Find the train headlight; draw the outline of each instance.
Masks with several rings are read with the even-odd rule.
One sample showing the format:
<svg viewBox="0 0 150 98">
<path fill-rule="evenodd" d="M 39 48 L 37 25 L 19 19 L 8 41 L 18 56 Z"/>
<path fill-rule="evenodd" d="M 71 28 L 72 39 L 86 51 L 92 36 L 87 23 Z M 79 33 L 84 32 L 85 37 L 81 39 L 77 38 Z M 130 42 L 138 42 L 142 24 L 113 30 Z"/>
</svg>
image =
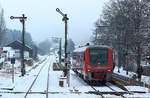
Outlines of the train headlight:
<svg viewBox="0 0 150 98">
<path fill-rule="evenodd" d="M 86 71 L 91 72 L 91 70 L 89 69 Z"/>
<path fill-rule="evenodd" d="M 106 70 L 109 72 L 111 72 L 111 70 Z"/>
</svg>

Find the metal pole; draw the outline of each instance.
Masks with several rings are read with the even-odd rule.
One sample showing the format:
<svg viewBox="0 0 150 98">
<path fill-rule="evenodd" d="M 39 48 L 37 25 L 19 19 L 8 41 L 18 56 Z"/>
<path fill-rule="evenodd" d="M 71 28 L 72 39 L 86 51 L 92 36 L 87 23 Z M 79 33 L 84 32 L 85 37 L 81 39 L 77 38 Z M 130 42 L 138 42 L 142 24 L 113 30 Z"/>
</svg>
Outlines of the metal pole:
<svg viewBox="0 0 150 98">
<path fill-rule="evenodd" d="M 95 40 L 95 44 L 97 45 L 98 41 L 97 34 L 98 36 L 98 28 L 96 28 Z"/>
<path fill-rule="evenodd" d="M 23 77 L 26 72 L 25 71 L 24 56 L 24 50 L 25 44 L 24 40 L 25 32 L 25 21 L 26 20 L 22 19 L 19 21 L 21 22 L 23 26 L 22 33 L 22 60 L 21 64 L 22 62 L 22 67 L 21 72 L 22 70 L 22 75 Z M 22 16 L 24 17 L 24 13 Z"/>
<path fill-rule="evenodd" d="M 67 48 L 68 44 L 67 39 L 68 30 L 68 26 L 67 19 L 68 21 L 67 15 L 66 13 L 64 18 L 66 18 L 65 21 L 65 66 L 67 69 L 66 76 L 67 74 L 68 87 L 70 87 L 70 78 L 69 67 L 67 63 L 68 63 L 68 55 L 67 51 L 68 53 Z"/>
<path fill-rule="evenodd" d="M 67 60 L 67 20 L 65 19 L 67 16 L 66 14 L 64 18 L 65 26 L 65 66 L 67 70 L 66 69 L 66 73 L 65 76 L 66 76 L 68 71 Z"/>
<path fill-rule="evenodd" d="M 126 33 L 125 38 L 125 43 L 126 47 L 125 52 L 126 63 L 125 61 L 126 69 L 126 75 L 128 75 L 128 61 L 129 57 L 128 50 L 128 44 L 127 39 L 128 35 Z"/>
<path fill-rule="evenodd" d="M 63 20 L 65 23 L 65 68 L 66 72 L 65 70 L 65 76 L 67 76 L 67 80 L 68 88 L 70 86 L 69 79 L 69 67 L 67 63 L 68 63 L 68 56 L 67 51 L 68 53 L 67 48 L 67 44 L 68 46 L 67 39 L 68 30 L 68 26 L 67 19 L 68 21 L 67 15 L 66 13 L 63 19 Z"/>
<path fill-rule="evenodd" d="M 69 73 L 69 68 L 67 64 L 68 63 L 67 54 L 67 40 L 68 26 L 67 27 L 68 23 L 67 21 L 70 19 L 67 17 L 67 14 L 62 13 L 59 8 L 55 8 L 57 9 L 55 10 L 63 16 L 62 22 L 63 20 L 65 24 L 65 63 L 64 76 L 67 76 L 67 82 L 69 87 L 70 85 L 68 77 L 69 79 L 69 77 L 68 73 L 69 75 L 68 71 Z"/>
<path fill-rule="evenodd" d="M 59 62 L 61 65 L 61 39 L 60 37 L 59 44 Z"/>
<path fill-rule="evenodd" d="M 138 42 L 138 44 L 137 49 L 138 47 L 137 54 L 137 69 L 138 79 L 141 80 L 141 76 L 143 71 L 142 72 L 141 63 L 141 51 L 140 42 Z"/>
<path fill-rule="evenodd" d="M 12 83 L 14 83 L 14 64 L 12 64 Z"/>
<path fill-rule="evenodd" d="M 24 58 L 24 49 L 25 43 L 24 43 L 25 29 L 25 19 L 27 19 L 27 16 L 26 18 L 24 14 L 23 13 L 21 17 L 17 17 L 11 16 L 10 19 L 19 19 L 22 24 L 23 28 L 22 29 L 22 41 L 21 54 L 21 67 L 22 65 L 21 70 L 21 74 L 23 77 L 25 73 L 25 69 Z"/>
<path fill-rule="evenodd" d="M 126 73 L 128 76 L 128 66 L 129 68 L 128 63 L 129 56 L 128 49 L 128 43 L 126 43 L 127 45 L 127 60 L 126 61 L 127 67 L 126 71 L 127 69 Z M 126 42 L 127 42 L 127 41 L 126 40 Z"/>
</svg>

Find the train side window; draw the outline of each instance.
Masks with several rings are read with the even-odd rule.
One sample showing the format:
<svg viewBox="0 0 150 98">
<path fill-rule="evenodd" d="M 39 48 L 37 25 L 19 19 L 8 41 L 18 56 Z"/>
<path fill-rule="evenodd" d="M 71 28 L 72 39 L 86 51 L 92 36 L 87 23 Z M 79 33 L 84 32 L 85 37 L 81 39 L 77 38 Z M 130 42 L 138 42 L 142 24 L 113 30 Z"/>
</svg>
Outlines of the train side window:
<svg viewBox="0 0 150 98">
<path fill-rule="evenodd" d="M 76 59 L 76 56 L 74 54 L 73 59 Z"/>
<path fill-rule="evenodd" d="M 85 52 L 84 55 L 83 59 L 84 58 L 83 60 L 85 61 Z"/>
<path fill-rule="evenodd" d="M 77 59 L 77 56 L 74 52 L 73 57 L 73 59 Z"/>
</svg>

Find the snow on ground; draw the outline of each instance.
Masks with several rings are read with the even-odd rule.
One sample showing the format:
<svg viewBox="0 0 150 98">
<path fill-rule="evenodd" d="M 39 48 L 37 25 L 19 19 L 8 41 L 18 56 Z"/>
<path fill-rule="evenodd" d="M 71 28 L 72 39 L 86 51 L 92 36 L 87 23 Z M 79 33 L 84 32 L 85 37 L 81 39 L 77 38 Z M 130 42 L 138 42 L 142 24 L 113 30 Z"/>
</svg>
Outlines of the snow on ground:
<svg viewBox="0 0 150 98">
<path fill-rule="evenodd" d="M 106 83 L 106 85 L 110 86 L 115 90 L 120 92 L 124 92 L 124 90 L 122 90 L 122 89 L 117 87 L 114 85 L 110 83 Z"/>
<path fill-rule="evenodd" d="M 149 98 L 150 97 L 150 93 L 145 93 L 147 94 L 143 93 L 133 93 L 135 94 L 132 94 L 128 95 L 130 94 L 126 94 L 124 95 L 128 98 Z"/>
<path fill-rule="evenodd" d="M 128 72 L 128 76 L 126 73 L 126 70 L 123 70 L 122 66 L 119 70 L 121 71 L 119 73 L 118 71 L 118 67 L 115 67 L 114 72 L 115 73 L 120 74 L 118 75 L 122 75 L 126 77 L 132 78 L 134 74 L 135 75 L 137 74 L 133 72 Z M 142 75 L 141 80 L 142 81 L 145 83 L 150 84 L 150 77 L 148 76 L 146 76 Z"/>
<path fill-rule="evenodd" d="M 52 63 L 54 62 L 55 58 L 51 57 L 49 60 L 49 58 L 44 62 L 50 62 L 51 67 L 50 70 L 50 79 L 49 86 L 50 84 L 49 91 L 50 92 L 55 93 L 56 91 L 56 94 L 49 94 L 49 98 L 53 97 L 54 98 L 62 97 L 65 98 L 71 98 L 69 97 L 78 98 L 76 97 L 85 98 L 98 98 L 98 95 L 90 94 L 81 93 L 79 94 L 75 94 L 74 91 L 76 89 L 72 88 L 75 86 L 73 85 L 70 87 L 60 87 L 59 84 L 60 77 L 62 74 L 62 72 L 60 71 L 53 71 L 52 68 Z M 31 71 L 29 74 L 24 76 L 25 77 L 20 77 L 16 78 L 17 80 L 17 82 L 15 84 L 14 90 L 12 91 L 16 92 L 20 92 L 27 91 L 29 87 L 31 84 L 31 83 L 39 71 L 41 66 L 44 66 L 44 64 L 43 65 L 41 64 L 42 65 L 36 68 L 36 69 Z M 44 89 L 45 88 L 47 87 L 44 87 L 44 84 L 47 84 L 43 81 L 45 81 L 46 74 L 43 73 L 47 71 L 49 63 L 46 63 L 45 67 L 43 69 L 43 70 L 39 76 L 40 78 L 41 76 L 42 80 L 38 80 L 37 78 L 37 81 L 39 82 L 35 83 L 35 86 L 33 86 L 32 91 L 40 91 Z M 23 98 L 24 96 L 24 94 L 2 94 L 3 98 L 10 98 L 11 95 L 11 98 Z M 41 94 L 30 94 L 26 97 L 31 98 L 45 98 L 45 95 Z M 85 87 L 83 90 L 83 92 L 90 90 L 90 89 L 87 88 L 89 87 Z M 79 88 L 81 85 L 76 84 L 74 85 L 78 85 Z M 84 85 L 81 86 L 84 87 Z M 77 83 L 79 83 L 78 81 Z"/>
<path fill-rule="evenodd" d="M 14 90 L 13 88 L 12 92 L 23 92 L 27 91 L 29 87 L 35 78 L 39 71 L 42 66 L 44 66 L 42 71 L 41 72 L 41 73 L 37 79 L 37 81 L 31 90 L 31 91 L 36 92 L 40 92 L 38 91 L 44 92 L 44 91 L 46 88 L 47 81 L 46 78 L 47 78 L 48 66 L 50 65 L 49 75 L 50 74 L 49 79 L 50 77 L 49 86 L 49 98 L 60 98 L 58 97 L 65 98 L 101 98 L 100 95 L 90 94 L 85 93 L 85 92 L 94 91 L 93 89 L 80 78 L 72 71 L 70 71 L 70 87 L 67 87 L 66 82 L 66 80 L 64 80 L 64 87 L 60 87 L 59 84 L 60 78 L 63 74 L 62 71 L 53 71 L 52 67 L 53 63 L 54 62 L 55 62 L 57 58 L 54 57 L 56 56 L 51 55 L 42 63 L 36 68 L 32 70 L 23 77 L 18 77 L 20 76 L 20 72 L 19 74 L 17 73 L 16 72 L 15 77 Z M 6 76 L 3 76 L 7 73 L 3 73 L 3 75 L 0 75 L 1 80 L 0 81 L 0 88 L 6 84 L 11 84 L 11 75 L 7 74 Z M 25 93 L 16 94 L 6 93 L 0 93 L 1 96 L 2 94 L 2 98 L 24 98 Z M 138 91 L 143 91 L 147 90 L 146 88 L 137 86 L 127 86 L 128 90 L 133 91 L 137 90 Z M 150 96 L 150 94 L 149 93 L 143 94 L 137 94 L 139 93 L 131 95 L 127 94 L 125 95 L 128 97 L 138 97 L 140 96 L 141 98 Z M 44 98 L 47 96 L 44 94 L 30 94 L 26 97 L 29 98 Z M 104 91 L 103 92 L 113 91 L 109 89 L 105 86 L 95 86 L 96 90 L 97 88 L 100 92 Z M 103 96 L 113 98 L 120 98 L 120 96 L 108 94 Z M 110 84 L 112 88 L 118 91 L 122 91 L 120 88 L 116 87 L 111 84 L 107 83 L 109 86 Z M 1 88 L 0 92 L 8 91 L 10 90 L 2 90 Z M 125 72 L 121 71 L 121 74 L 125 74 Z M 41 59 L 44 58 L 46 57 L 41 57 Z M 4 79 L 2 81 L 2 78 L 6 78 Z M 6 82 L 9 81 L 8 83 Z"/>
<path fill-rule="evenodd" d="M 114 73 L 116 73 L 120 75 L 122 75 L 126 77 L 130 77 L 130 78 L 137 73 L 132 72 L 128 72 L 128 74 L 127 76 L 125 69 L 124 71 L 122 67 L 120 68 L 119 69 L 120 72 L 118 72 L 118 67 L 115 67 L 114 69 Z"/>
<path fill-rule="evenodd" d="M 90 85 L 87 84 L 79 77 L 72 71 L 70 71 L 70 77 L 71 75 L 70 80 L 70 82 L 71 88 L 79 90 L 82 92 L 86 92 L 94 90 L 88 86 Z"/>
<path fill-rule="evenodd" d="M 14 85 L 16 85 L 17 82 L 24 79 L 26 76 L 27 78 L 28 72 L 25 77 L 20 77 L 21 74 L 20 69 L 20 63 L 17 59 L 14 66 L 15 68 L 14 73 L 15 71 L 14 79 L 14 83 L 12 81 L 12 67 L 11 63 L 7 61 L 7 62 L 4 63 L 4 65 L 5 67 L 0 70 L 0 79 L 1 77 L 0 82 L 0 89 L 5 89 L 10 88 L 8 89 L 14 88 Z M 39 63 L 37 62 L 35 62 L 33 66 L 26 66 L 26 71 L 28 71 L 29 70 L 37 64 Z M 40 60 L 41 58 L 40 62 L 42 60 L 47 56 L 40 56 Z"/>
<path fill-rule="evenodd" d="M 13 87 L 12 78 L 11 80 L 12 75 L 5 73 L 0 73 L 0 87 L 1 89 L 6 88 L 13 88 Z M 7 75 L 6 76 L 6 74 L 7 74 Z"/>
<path fill-rule="evenodd" d="M 137 86 L 126 86 L 126 87 L 129 91 L 133 91 L 137 92 L 135 91 L 139 92 L 137 91 L 142 90 L 143 92 L 147 92 L 147 94 L 149 90 L 148 89 L 148 88 Z"/>
</svg>

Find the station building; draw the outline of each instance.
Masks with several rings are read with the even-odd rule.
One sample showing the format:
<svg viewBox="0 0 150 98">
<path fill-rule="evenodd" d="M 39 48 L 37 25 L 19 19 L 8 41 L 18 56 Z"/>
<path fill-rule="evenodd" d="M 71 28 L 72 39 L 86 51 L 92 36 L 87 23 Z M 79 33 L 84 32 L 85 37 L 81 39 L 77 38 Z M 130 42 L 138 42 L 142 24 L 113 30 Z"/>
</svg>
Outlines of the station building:
<svg viewBox="0 0 150 98">
<path fill-rule="evenodd" d="M 23 46 L 21 41 L 17 40 L 13 42 L 12 42 L 5 46 L 7 47 L 11 47 L 15 52 L 15 58 L 20 58 L 21 56 L 21 51 Z M 26 45 L 24 47 L 24 57 L 26 58 L 30 58 L 28 57 L 32 58 L 33 52 L 32 48 L 30 46 Z"/>
</svg>

